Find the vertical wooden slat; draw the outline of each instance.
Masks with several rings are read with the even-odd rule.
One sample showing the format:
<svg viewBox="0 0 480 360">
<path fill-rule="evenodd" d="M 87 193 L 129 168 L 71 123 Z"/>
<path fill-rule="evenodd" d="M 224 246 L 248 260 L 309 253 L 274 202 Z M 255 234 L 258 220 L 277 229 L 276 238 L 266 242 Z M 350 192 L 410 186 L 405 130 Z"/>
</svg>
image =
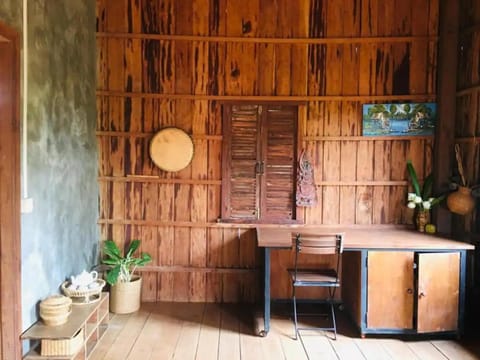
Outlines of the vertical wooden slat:
<svg viewBox="0 0 480 360">
<path fill-rule="evenodd" d="M 324 180 L 339 180 L 340 172 L 340 145 L 336 142 L 329 142 L 331 141 L 325 143 L 323 160 L 324 164 L 323 169 L 323 174 Z M 334 224 L 338 223 L 339 215 L 339 186 L 325 186 L 323 189 L 323 223 L 328 224 Z"/>
<path fill-rule="evenodd" d="M 387 141 L 375 141 L 374 146 L 374 165 L 373 180 L 390 180 L 391 164 L 390 165 L 391 142 Z M 387 223 L 387 215 L 389 212 L 391 207 L 396 205 L 390 203 L 389 198 L 389 187 L 377 186 L 373 188 L 373 217 L 372 222 L 375 224 Z"/>
<path fill-rule="evenodd" d="M 299 96 L 303 95 L 307 95 L 307 85 L 308 53 L 308 45 L 291 45 L 291 58 L 295 65 L 294 67 L 290 69 L 291 73 L 291 95 L 295 95 Z"/>
<path fill-rule="evenodd" d="M 359 95 L 370 95 L 375 94 L 376 84 L 375 68 L 377 48 L 377 44 L 367 44 L 369 43 L 360 45 L 359 78 Z"/>
<path fill-rule="evenodd" d="M 109 32 L 127 32 L 128 29 L 127 4 L 129 0 L 119 0 L 117 1 L 106 1 L 104 6 L 106 6 L 106 13 L 108 17 L 105 25 L 105 30 Z"/>
<path fill-rule="evenodd" d="M 275 45 L 274 50 L 274 57 L 275 61 L 274 65 L 275 73 L 274 93 L 277 95 L 291 95 L 291 77 L 290 72 L 292 61 L 291 46 L 281 44 L 283 45 Z M 261 68 L 259 71 L 263 71 Z"/>
<path fill-rule="evenodd" d="M 275 73 L 275 61 L 276 47 L 272 44 L 258 44 L 256 48 L 259 54 L 258 58 L 257 81 L 258 94 L 265 95 L 274 95 L 276 74 Z"/>
<path fill-rule="evenodd" d="M 223 263 L 223 229 L 216 229 L 210 228 L 207 233 L 208 237 L 207 254 L 207 266 L 215 268 L 216 267 L 221 267 Z M 222 298 L 223 285 L 221 281 L 221 275 L 214 273 L 208 273 L 206 276 L 206 301 L 212 301 L 219 302 Z"/>
<path fill-rule="evenodd" d="M 341 168 L 341 181 L 356 181 L 356 163 L 352 161 L 357 152 L 357 142 L 347 141 L 343 141 L 341 144 L 341 156 L 340 160 Z M 351 199 L 355 198 L 355 186 L 342 186 L 340 189 L 340 217 L 339 222 L 342 224 L 355 224 L 355 212 L 356 204 Z"/>
<path fill-rule="evenodd" d="M 159 227 L 158 232 L 158 265 L 165 266 L 170 266 L 174 264 L 174 253 L 175 249 L 174 232 L 171 227 Z M 157 294 L 157 300 L 162 301 L 172 301 L 174 298 L 173 291 L 174 293 L 174 284 L 173 273 L 167 272 L 163 272 L 158 275 Z"/>
<path fill-rule="evenodd" d="M 373 176 L 374 159 L 373 142 L 369 141 L 362 141 L 358 143 L 357 158 L 357 180 L 371 180 Z M 356 193 L 356 223 L 361 224 L 368 224 L 372 223 L 373 193 L 372 187 L 364 186 L 357 186 Z"/>
<path fill-rule="evenodd" d="M 379 19 L 378 4 L 383 0 L 365 0 L 361 2 L 361 36 L 379 36 L 377 19 Z"/>
<path fill-rule="evenodd" d="M 361 24 L 361 6 L 357 0 L 343 0 L 342 13 L 343 32 L 343 36 L 348 37 L 360 36 Z"/>
</svg>

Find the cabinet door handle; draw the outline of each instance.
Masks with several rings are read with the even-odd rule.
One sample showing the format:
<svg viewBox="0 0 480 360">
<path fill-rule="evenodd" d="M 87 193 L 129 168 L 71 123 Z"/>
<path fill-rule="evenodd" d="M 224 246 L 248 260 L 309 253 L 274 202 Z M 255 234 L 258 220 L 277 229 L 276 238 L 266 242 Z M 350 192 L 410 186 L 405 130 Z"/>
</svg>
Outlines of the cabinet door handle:
<svg viewBox="0 0 480 360">
<path fill-rule="evenodd" d="M 407 293 L 411 295 L 412 293 L 413 295 L 413 289 L 409 288 L 408 290 L 407 288 Z"/>
<path fill-rule="evenodd" d="M 423 292 L 420 292 L 419 294 L 419 298 L 425 297 L 427 295 Z"/>
</svg>

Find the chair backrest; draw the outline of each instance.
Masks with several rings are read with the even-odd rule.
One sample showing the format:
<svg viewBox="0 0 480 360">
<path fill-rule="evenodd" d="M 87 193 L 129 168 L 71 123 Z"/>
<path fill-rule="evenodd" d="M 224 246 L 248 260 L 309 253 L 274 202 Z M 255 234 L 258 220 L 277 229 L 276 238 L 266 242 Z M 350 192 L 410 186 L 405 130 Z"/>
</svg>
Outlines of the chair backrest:
<svg viewBox="0 0 480 360">
<path fill-rule="evenodd" d="M 293 234 L 296 246 L 294 269 L 294 279 L 296 282 L 298 267 L 299 254 L 328 255 L 342 254 L 343 250 L 344 233 L 320 233 L 316 234 L 306 233 L 297 233 Z M 338 281 L 340 261 L 340 256 L 337 256 L 335 272 L 336 270 L 337 281 Z"/>
<path fill-rule="evenodd" d="M 299 253 L 308 254 L 313 254 L 326 255 L 342 253 L 343 251 L 343 243 L 344 233 L 326 233 L 322 234 L 298 233 L 295 236 L 296 251 Z"/>
</svg>

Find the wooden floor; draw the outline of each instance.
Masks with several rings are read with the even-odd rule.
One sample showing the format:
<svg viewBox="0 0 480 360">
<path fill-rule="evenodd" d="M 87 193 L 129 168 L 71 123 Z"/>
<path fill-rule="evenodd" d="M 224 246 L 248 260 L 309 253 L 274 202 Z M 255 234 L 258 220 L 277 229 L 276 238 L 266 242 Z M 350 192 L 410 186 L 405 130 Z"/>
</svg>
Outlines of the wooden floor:
<svg viewBox="0 0 480 360">
<path fill-rule="evenodd" d="M 181 360 L 196 359 L 210 360 L 215 359 L 235 360 L 258 359 L 290 359 L 294 360 L 311 359 L 343 359 L 347 360 L 362 359 L 404 359 L 446 359 L 457 360 L 480 359 L 480 342 L 473 339 L 460 342 L 452 340 L 433 340 L 411 341 L 388 338 L 373 338 L 361 339 L 342 313 L 337 314 L 339 325 L 339 334 L 336 341 L 329 338 L 328 333 L 306 332 L 302 336 L 305 346 L 305 351 L 300 341 L 292 340 L 293 326 L 287 315 L 273 314 L 272 328 L 267 337 L 262 338 L 254 335 L 253 316 L 250 309 L 236 305 L 177 303 L 145 303 L 139 312 L 129 315 L 111 315 L 109 328 L 93 352 L 91 359 L 98 360 L 105 359 L 118 360 L 125 359 L 152 360 L 175 359 Z"/>
</svg>

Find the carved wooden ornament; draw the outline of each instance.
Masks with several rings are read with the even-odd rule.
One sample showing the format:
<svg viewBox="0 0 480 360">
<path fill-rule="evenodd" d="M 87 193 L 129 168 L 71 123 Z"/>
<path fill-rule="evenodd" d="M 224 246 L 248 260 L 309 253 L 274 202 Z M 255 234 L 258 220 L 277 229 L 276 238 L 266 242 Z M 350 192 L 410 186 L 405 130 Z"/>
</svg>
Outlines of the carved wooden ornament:
<svg viewBox="0 0 480 360">
<path fill-rule="evenodd" d="M 316 189 L 315 185 L 313 167 L 311 163 L 308 159 L 305 154 L 305 150 L 303 149 L 299 159 L 298 166 L 297 182 L 296 191 L 296 205 L 299 206 L 310 207 L 315 206 L 317 202 Z"/>
</svg>

